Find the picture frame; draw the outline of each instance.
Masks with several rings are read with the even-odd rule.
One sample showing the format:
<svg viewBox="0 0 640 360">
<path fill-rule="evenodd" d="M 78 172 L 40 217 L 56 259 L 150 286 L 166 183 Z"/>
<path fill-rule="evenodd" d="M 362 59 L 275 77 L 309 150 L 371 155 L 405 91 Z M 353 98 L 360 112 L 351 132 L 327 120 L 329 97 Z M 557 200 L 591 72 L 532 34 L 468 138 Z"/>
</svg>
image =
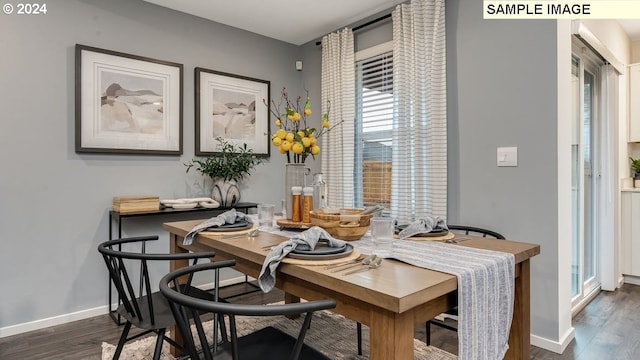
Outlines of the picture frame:
<svg viewBox="0 0 640 360">
<path fill-rule="evenodd" d="M 270 149 L 269 110 L 262 100 L 270 102 L 270 81 L 196 67 L 194 72 L 195 76 L 195 155 L 200 156 L 209 156 L 218 152 L 218 137 L 239 146 L 246 145 L 254 154 L 265 157 L 270 156 Z"/>
<path fill-rule="evenodd" d="M 75 153 L 97 153 L 159 155 L 181 155 L 183 151 L 183 68 L 182 64 L 76 44 L 75 51 Z"/>
</svg>

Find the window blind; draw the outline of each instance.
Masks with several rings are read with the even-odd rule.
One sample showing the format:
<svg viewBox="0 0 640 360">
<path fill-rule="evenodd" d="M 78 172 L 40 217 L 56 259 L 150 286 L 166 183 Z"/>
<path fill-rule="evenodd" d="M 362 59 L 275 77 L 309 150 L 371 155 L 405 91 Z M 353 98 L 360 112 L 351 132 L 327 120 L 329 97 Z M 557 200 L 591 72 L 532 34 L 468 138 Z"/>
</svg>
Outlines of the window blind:
<svg viewBox="0 0 640 360">
<path fill-rule="evenodd" d="M 391 201 L 392 140 L 393 108 L 393 56 L 391 51 L 365 59 L 356 62 L 356 137 L 355 142 L 356 160 L 354 168 L 355 194 L 355 206 L 367 206 L 375 204 L 382 204 L 388 211 Z"/>
</svg>

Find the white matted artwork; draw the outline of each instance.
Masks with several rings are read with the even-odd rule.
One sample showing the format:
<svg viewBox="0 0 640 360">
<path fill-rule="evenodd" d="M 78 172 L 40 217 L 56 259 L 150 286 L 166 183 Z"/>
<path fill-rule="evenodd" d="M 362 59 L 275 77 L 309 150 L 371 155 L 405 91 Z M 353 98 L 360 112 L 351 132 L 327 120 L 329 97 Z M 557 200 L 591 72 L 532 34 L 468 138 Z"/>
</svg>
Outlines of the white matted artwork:
<svg viewBox="0 0 640 360">
<path fill-rule="evenodd" d="M 195 68 L 195 136 L 195 154 L 199 156 L 211 155 L 217 152 L 219 143 L 216 139 L 221 138 L 242 147 L 245 143 L 257 155 L 269 155 L 269 112 L 267 107 L 263 105 L 263 100 L 270 101 L 270 81 L 257 79 L 200 68 Z"/>
<path fill-rule="evenodd" d="M 76 153 L 114 153 L 133 154 L 178 155 L 182 154 L 182 64 L 174 63 L 80 45 L 76 46 Z"/>
</svg>

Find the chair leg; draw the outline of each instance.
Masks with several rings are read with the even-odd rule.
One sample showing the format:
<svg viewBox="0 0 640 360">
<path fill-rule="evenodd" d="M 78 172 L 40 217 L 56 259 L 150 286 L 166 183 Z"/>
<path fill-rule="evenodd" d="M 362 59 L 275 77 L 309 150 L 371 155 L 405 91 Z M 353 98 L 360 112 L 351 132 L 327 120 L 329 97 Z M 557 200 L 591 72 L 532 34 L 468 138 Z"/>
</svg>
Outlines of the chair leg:
<svg viewBox="0 0 640 360">
<path fill-rule="evenodd" d="M 112 359 L 113 360 L 118 360 L 123 349 L 124 344 L 126 343 L 128 334 L 130 329 L 132 325 L 131 323 L 127 321 L 124 326 L 122 333 Z"/>
<path fill-rule="evenodd" d="M 228 336 L 227 335 L 227 331 L 223 315 L 219 314 L 218 316 L 218 320 L 221 338 L 221 340 L 219 344 L 224 344 L 229 342 Z"/>
<path fill-rule="evenodd" d="M 357 353 L 360 357 L 362 354 L 362 324 L 358 322 L 357 323 Z"/>
<path fill-rule="evenodd" d="M 164 338 L 166 329 L 159 329 L 157 334 L 157 338 L 153 357 L 153 360 L 160 360 L 161 355 L 162 351 L 162 347 L 164 342 Z"/>
<path fill-rule="evenodd" d="M 426 325 L 426 345 L 429 346 L 431 341 L 431 321 L 427 321 L 425 325 Z"/>
</svg>

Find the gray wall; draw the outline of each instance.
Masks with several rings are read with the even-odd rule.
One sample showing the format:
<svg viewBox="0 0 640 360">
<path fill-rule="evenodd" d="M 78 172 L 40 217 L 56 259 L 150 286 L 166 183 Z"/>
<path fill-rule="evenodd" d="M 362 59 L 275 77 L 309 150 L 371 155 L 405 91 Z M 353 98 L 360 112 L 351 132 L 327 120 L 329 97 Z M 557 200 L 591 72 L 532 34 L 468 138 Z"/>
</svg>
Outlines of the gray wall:
<svg viewBox="0 0 640 360">
<path fill-rule="evenodd" d="M 106 298 L 106 272 L 95 246 L 107 237 L 107 212 L 113 195 L 154 193 L 164 197 L 184 195 L 195 174 L 185 175 L 183 163 L 193 157 L 193 67 L 198 66 L 270 80 L 273 98 L 285 84 L 290 92 L 308 89 L 317 109 L 320 102 L 320 48 L 313 42 L 297 47 L 138 1 L 48 1 L 49 14 L 39 17 L 3 16 L 0 26 L 1 103 L 4 116 L 0 124 L 0 157 L 3 168 L 0 177 L 0 236 L 6 244 L 0 259 L 0 327 L 103 306 Z M 532 332 L 539 336 L 558 340 L 557 265 L 556 54 L 555 21 L 532 21 L 482 20 L 481 2 L 473 0 L 447 1 L 449 149 L 449 221 L 493 228 L 512 239 L 542 244 L 542 254 L 532 260 Z M 184 63 L 184 156 L 178 157 L 76 155 L 73 148 L 74 115 L 73 46 L 77 43 Z M 272 203 L 283 197 L 282 183 L 284 158 L 276 153 L 245 185 L 244 200 Z M 519 146 L 519 166 L 515 168 L 496 168 L 496 147 Z M 162 219 L 129 223 L 131 235 L 157 230 Z M 296 73 L 292 61 L 302 58 L 305 70 Z M 317 159 L 310 167 L 320 168 Z"/>
<path fill-rule="evenodd" d="M 531 261 L 531 304 L 532 334 L 555 341 L 559 340 L 558 325 L 558 269 L 557 116 L 556 22 L 552 20 L 519 21 L 503 20 L 483 20 L 482 15 L 482 2 L 474 0 L 446 1 L 448 148 L 448 221 L 495 229 L 510 239 L 540 244 L 543 252 Z M 305 58 L 304 83 L 313 93 L 320 92 L 320 49 L 313 41 L 301 47 Z M 496 150 L 504 146 L 518 146 L 519 166 L 498 168 Z M 390 23 L 365 34 L 359 33 L 363 43 L 371 45 L 389 40 Z M 379 38 L 373 40 L 369 34 L 376 34 Z M 568 253 L 565 261 L 571 261 Z"/>
<path fill-rule="evenodd" d="M 462 223 L 495 229 L 510 239 L 540 244 L 542 254 L 532 259 L 531 304 L 532 334 L 558 341 L 558 249 L 557 134 L 556 23 L 552 20 L 482 20 L 482 2 L 471 0 L 446 2 L 447 40 L 447 59 L 449 167 L 448 202 L 450 223 Z M 496 149 L 501 146 L 517 146 L 519 167 L 496 167 Z M 570 253 L 565 260 L 570 262 Z"/>
<path fill-rule="evenodd" d="M 194 156 L 194 66 L 202 67 L 271 81 L 271 90 L 276 96 L 284 84 L 293 92 L 300 92 L 301 74 L 294 69 L 294 62 L 299 56 L 299 47 L 149 4 L 139 0 L 49 0 L 47 14 L 39 16 L 2 15 L 0 23 L 0 80 L 0 106 L 3 114 L 0 123 L 0 238 L 4 243 L 0 258 L 0 328 L 100 307 L 106 304 L 107 278 L 105 266 L 96 249 L 97 244 L 108 239 L 108 212 L 114 195 L 156 194 L 163 198 L 190 196 L 188 187 L 203 180 L 196 172 L 185 174 L 184 164 Z M 76 43 L 180 63 L 184 64 L 184 154 L 180 156 L 81 155 L 74 153 L 74 47 Z M 284 186 L 273 186 L 284 182 L 284 158 L 276 152 L 271 159 L 259 167 L 251 178 L 243 184 L 243 201 L 277 203 L 284 195 Z M 156 233 L 166 237 L 160 226 L 167 218 L 128 221 L 127 235 Z M 168 250 L 167 241 L 160 241 L 155 250 Z"/>
</svg>

